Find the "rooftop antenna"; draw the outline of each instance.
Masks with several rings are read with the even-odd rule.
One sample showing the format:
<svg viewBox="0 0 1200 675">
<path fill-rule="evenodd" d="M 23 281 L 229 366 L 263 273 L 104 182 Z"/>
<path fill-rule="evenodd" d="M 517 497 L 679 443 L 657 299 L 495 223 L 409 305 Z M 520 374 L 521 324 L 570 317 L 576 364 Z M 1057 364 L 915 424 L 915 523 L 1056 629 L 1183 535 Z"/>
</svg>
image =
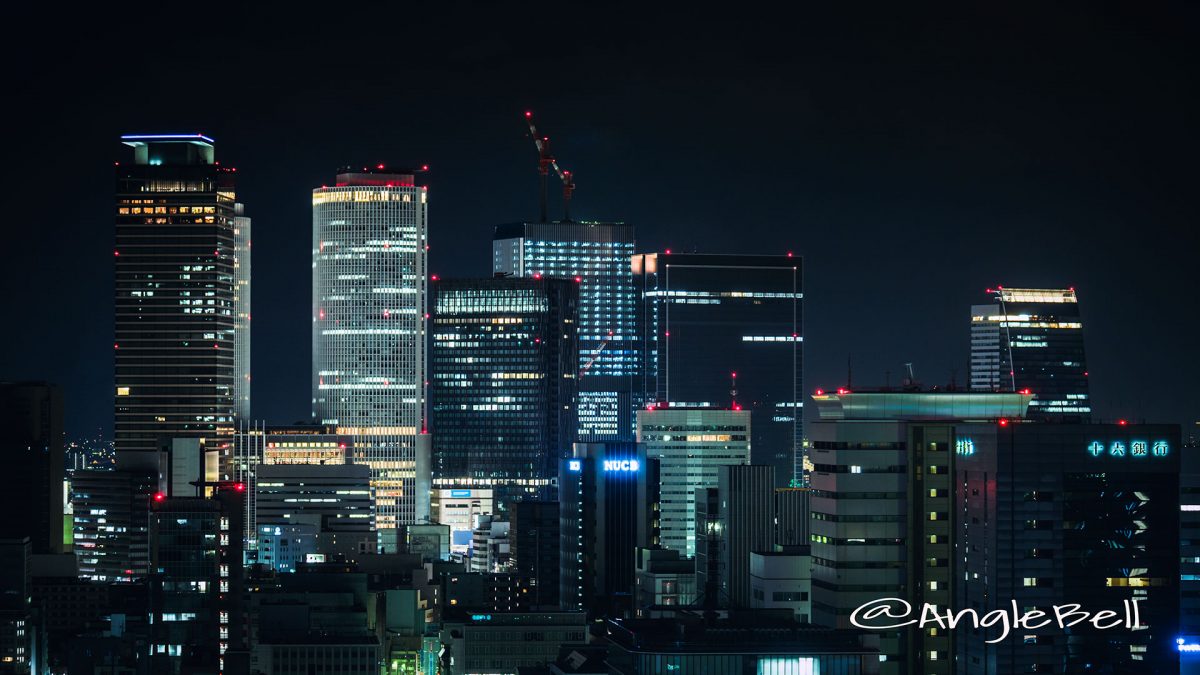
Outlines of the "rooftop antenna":
<svg viewBox="0 0 1200 675">
<path fill-rule="evenodd" d="M 907 376 L 903 382 L 904 386 L 910 386 L 914 385 L 916 381 L 912 362 L 907 362 L 904 364 L 907 374 Z"/>
<path fill-rule="evenodd" d="M 730 375 L 731 387 L 730 391 L 731 399 L 731 409 L 735 411 L 742 409 L 737 402 L 737 396 L 738 392 L 737 387 L 737 373 L 732 371 Z"/>
<path fill-rule="evenodd" d="M 851 390 L 852 386 L 852 376 L 851 357 L 848 353 L 847 360 L 847 369 L 846 388 Z"/>
</svg>

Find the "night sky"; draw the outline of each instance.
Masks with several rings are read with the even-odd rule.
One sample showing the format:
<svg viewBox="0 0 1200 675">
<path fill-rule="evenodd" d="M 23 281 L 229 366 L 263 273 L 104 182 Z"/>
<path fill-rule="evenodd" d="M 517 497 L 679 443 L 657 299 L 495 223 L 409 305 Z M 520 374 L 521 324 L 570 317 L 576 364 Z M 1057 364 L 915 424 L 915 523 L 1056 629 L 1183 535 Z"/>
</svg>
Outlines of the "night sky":
<svg viewBox="0 0 1200 675">
<path fill-rule="evenodd" d="M 1075 286 L 1081 299 L 1096 416 L 1188 423 L 1200 418 L 1197 281 L 1197 6 L 1139 3 L 1106 9 L 1076 4 L 965 3 L 917 14 L 905 4 L 777 14 L 736 3 L 711 11 L 689 4 L 676 11 L 597 6 L 460 5 L 432 15 L 419 4 L 280 5 L 277 11 L 246 15 L 229 4 L 190 4 L 187 13 L 109 15 L 110 5 L 72 14 L 43 2 L 41 8 L 9 8 L 3 45 L 6 70 L 4 327 L 0 379 L 47 379 L 65 386 L 69 436 L 111 431 L 113 172 L 121 133 L 202 132 L 216 138 L 218 160 L 239 168 L 239 196 L 253 220 L 253 408 L 255 417 L 282 424 L 309 416 L 311 189 L 332 181 L 336 167 L 348 164 L 428 164 L 432 271 L 443 276 L 488 276 L 493 224 L 537 217 L 536 156 L 522 114 L 532 109 L 561 162 L 577 174 L 575 218 L 633 222 L 642 250 L 800 254 L 805 260 L 805 390 L 844 384 L 848 357 L 858 385 L 896 383 L 907 361 L 927 385 L 968 381 L 969 307 L 990 286 Z M 561 213 L 555 189 L 550 213 Z"/>
</svg>

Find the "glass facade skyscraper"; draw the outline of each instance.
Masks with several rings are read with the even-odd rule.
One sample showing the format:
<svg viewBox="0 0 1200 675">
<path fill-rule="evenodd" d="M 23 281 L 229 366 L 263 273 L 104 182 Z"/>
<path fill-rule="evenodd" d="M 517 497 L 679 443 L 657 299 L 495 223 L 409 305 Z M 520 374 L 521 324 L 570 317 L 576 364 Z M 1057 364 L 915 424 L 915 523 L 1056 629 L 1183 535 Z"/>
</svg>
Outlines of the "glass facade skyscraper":
<svg viewBox="0 0 1200 675">
<path fill-rule="evenodd" d="M 803 485 L 803 402 L 800 394 L 803 362 L 802 303 L 802 258 L 785 255 L 735 255 L 651 253 L 633 256 L 632 271 L 643 301 L 640 318 L 642 345 L 635 351 L 644 358 L 639 381 L 645 404 L 681 408 L 726 407 L 750 411 L 753 422 L 753 463 L 773 466 L 778 486 Z"/>
<path fill-rule="evenodd" d="M 751 411 L 722 409 L 658 409 L 637 411 L 637 443 L 643 448 L 646 458 L 659 461 L 660 543 L 663 548 L 676 550 L 686 557 L 696 557 L 697 489 L 718 487 L 718 471 L 721 466 L 751 464 Z"/>
<path fill-rule="evenodd" d="M 1036 396 L 1029 409 L 1029 417 L 1055 421 L 1089 421 L 1091 410 L 1082 323 L 1075 289 L 1020 289 L 999 287 L 987 290 L 992 302 L 971 307 L 971 389 L 978 391 L 1016 391 L 1029 390 Z"/>
<path fill-rule="evenodd" d="M 493 272 L 520 277 L 551 277 L 577 280 L 580 285 L 578 372 L 580 376 L 578 415 L 578 438 L 586 441 L 629 440 L 633 437 L 632 411 L 640 403 L 635 399 L 636 380 L 640 359 L 637 353 L 637 295 L 629 265 L 635 246 L 633 226 L 619 223 L 578 222 L 551 223 L 513 223 L 496 227 L 493 243 Z"/>
<path fill-rule="evenodd" d="M 237 416 L 249 410 L 249 220 L 235 200 L 235 170 L 216 164 L 212 138 L 196 135 L 127 135 L 120 140 L 132 150 L 132 159 L 116 166 L 115 309 L 115 448 L 118 453 L 157 451 L 161 439 L 176 437 L 210 438 L 232 434 Z"/>
<path fill-rule="evenodd" d="M 427 277 L 427 190 L 414 184 L 414 171 L 380 167 L 340 170 L 335 185 L 313 189 L 313 274 L 312 278 L 313 324 L 312 414 L 319 423 L 337 426 L 339 433 L 364 437 L 366 451 L 353 460 L 371 466 L 378 528 L 382 541 L 401 524 L 413 522 L 416 516 L 415 470 L 418 439 L 424 430 L 425 336 Z"/>
<path fill-rule="evenodd" d="M 544 494 L 557 475 L 557 460 L 568 455 L 576 432 L 576 405 L 579 299 L 578 283 L 570 279 L 500 277 L 474 280 L 441 280 L 433 283 L 434 295 L 431 331 L 431 424 L 435 483 L 442 487 L 495 487 L 498 503 L 520 493 Z"/>
</svg>

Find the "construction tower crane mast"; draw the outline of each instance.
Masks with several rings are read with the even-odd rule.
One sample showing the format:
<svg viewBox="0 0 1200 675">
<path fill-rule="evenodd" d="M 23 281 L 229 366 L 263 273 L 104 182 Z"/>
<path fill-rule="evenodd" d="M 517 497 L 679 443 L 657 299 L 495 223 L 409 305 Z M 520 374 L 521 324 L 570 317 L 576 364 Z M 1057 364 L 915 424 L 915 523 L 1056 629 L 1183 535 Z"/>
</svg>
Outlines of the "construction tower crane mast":
<svg viewBox="0 0 1200 675">
<path fill-rule="evenodd" d="M 569 171 L 561 169 L 551 153 L 548 137 L 540 136 L 532 120 L 532 112 L 526 111 L 525 116 L 530 133 L 538 150 L 538 169 L 541 186 L 541 222 L 548 222 L 547 203 L 547 176 L 552 168 L 563 184 L 564 222 L 570 222 L 570 204 L 575 187 L 573 174 Z"/>
</svg>

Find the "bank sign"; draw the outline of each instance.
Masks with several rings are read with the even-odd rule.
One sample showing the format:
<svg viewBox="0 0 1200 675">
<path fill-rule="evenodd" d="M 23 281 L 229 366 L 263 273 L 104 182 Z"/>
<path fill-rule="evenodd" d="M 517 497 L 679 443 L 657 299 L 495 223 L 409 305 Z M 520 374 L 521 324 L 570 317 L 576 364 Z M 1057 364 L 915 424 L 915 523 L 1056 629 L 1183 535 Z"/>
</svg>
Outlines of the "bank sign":
<svg viewBox="0 0 1200 675">
<path fill-rule="evenodd" d="M 1100 457 L 1104 455 L 1117 458 L 1124 457 L 1133 457 L 1137 458 L 1150 457 L 1164 458 L 1169 455 L 1169 444 L 1165 441 L 1156 441 L 1152 443 L 1145 440 L 1132 440 L 1127 442 L 1122 440 L 1116 440 L 1106 443 L 1099 441 L 1092 441 L 1087 447 L 1087 451 L 1092 457 Z"/>
</svg>

